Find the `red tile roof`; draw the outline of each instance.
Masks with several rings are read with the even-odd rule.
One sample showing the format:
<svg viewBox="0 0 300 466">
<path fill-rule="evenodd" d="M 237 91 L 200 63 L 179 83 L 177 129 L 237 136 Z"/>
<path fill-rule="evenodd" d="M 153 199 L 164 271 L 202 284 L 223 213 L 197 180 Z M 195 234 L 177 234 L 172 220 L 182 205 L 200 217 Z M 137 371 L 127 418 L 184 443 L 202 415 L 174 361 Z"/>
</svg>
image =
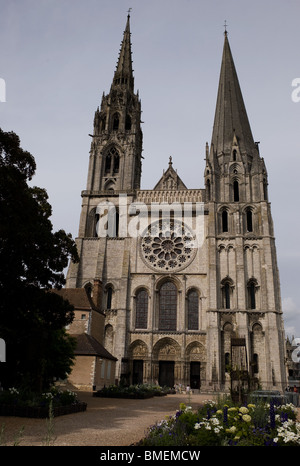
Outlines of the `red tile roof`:
<svg viewBox="0 0 300 466">
<path fill-rule="evenodd" d="M 116 361 L 117 359 L 112 355 L 93 337 L 85 333 L 81 334 L 71 335 L 76 338 L 77 345 L 74 351 L 74 355 L 94 355 L 99 357 Z"/>
</svg>

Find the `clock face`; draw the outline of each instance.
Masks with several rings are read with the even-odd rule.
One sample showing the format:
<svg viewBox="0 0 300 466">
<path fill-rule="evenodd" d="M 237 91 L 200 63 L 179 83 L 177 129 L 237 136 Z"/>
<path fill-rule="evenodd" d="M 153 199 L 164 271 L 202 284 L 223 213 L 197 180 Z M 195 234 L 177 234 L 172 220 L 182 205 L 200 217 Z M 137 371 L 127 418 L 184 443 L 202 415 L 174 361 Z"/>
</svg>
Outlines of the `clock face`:
<svg viewBox="0 0 300 466">
<path fill-rule="evenodd" d="M 140 243 L 140 249 L 141 257 L 148 266 L 159 273 L 168 272 L 177 272 L 187 267 L 194 259 L 196 252 L 196 240 L 191 229 L 181 221 L 175 219 L 167 220 L 162 219 L 150 224 L 143 232 Z"/>
</svg>

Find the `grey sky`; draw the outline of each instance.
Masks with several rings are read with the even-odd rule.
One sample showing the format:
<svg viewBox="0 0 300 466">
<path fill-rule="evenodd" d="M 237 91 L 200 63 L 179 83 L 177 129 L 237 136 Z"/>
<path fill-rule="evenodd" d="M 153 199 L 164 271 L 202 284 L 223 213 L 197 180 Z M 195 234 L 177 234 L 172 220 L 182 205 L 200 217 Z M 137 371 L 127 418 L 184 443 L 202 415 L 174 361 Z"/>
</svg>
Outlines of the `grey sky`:
<svg viewBox="0 0 300 466">
<path fill-rule="evenodd" d="M 77 237 L 81 202 L 81 190 L 85 189 L 92 129 L 94 113 L 101 100 L 102 93 L 109 91 L 118 56 L 128 9 L 132 7 L 131 24 L 135 88 L 140 90 L 144 140 L 142 188 L 152 189 L 168 164 L 169 155 L 183 182 L 190 188 L 202 188 L 206 140 L 210 144 L 223 44 L 224 20 L 228 23 L 229 40 L 255 141 L 260 141 L 260 151 L 265 160 L 269 177 L 269 191 L 275 230 L 286 334 L 300 337 L 300 313 L 298 232 L 300 225 L 298 200 L 300 196 L 299 168 L 300 164 L 300 104 L 292 101 L 292 81 L 300 76 L 299 41 L 300 0 L 204 0 L 129 0 L 21 0 L 0 0 L 0 77 L 6 82 L 6 102 L 0 102 L 0 126 L 6 131 L 13 130 L 20 136 L 22 147 L 33 154 L 37 163 L 37 172 L 33 183 L 47 190 L 52 208 L 54 229 L 63 228 Z"/>
</svg>

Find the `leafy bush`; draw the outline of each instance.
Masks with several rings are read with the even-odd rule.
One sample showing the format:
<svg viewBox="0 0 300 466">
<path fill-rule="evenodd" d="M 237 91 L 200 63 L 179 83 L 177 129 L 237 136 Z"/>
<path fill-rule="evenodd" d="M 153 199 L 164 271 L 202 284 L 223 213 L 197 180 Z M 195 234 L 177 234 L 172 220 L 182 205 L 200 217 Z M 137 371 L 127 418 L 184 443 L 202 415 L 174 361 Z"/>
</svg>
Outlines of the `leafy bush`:
<svg viewBox="0 0 300 466">
<path fill-rule="evenodd" d="M 93 394 L 95 395 L 93 396 L 100 397 L 129 398 L 142 399 L 151 397 L 156 396 L 162 396 L 167 394 L 167 390 L 159 386 L 147 384 L 142 384 L 138 385 L 132 385 L 128 386 L 118 385 L 111 385 L 107 387 L 104 387 Z"/>
<path fill-rule="evenodd" d="M 77 403 L 77 395 L 69 390 L 61 391 L 54 387 L 47 392 L 41 394 L 29 391 L 20 391 L 13 387 L 7 390 L 0 392 L 0 404 L 5 405 L 27 406 L 30 407 L 49 407 L 51 401 L 53 407 L 61 406 L 65 406 Z"/>
</svg>

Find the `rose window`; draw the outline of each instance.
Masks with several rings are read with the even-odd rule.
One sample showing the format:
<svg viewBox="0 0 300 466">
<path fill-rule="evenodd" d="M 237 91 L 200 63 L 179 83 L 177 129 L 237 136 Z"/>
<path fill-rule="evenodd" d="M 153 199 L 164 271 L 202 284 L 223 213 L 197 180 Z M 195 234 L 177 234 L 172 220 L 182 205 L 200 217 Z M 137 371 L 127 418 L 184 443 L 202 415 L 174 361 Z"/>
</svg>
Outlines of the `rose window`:
<svg viewBox="0 0 300 466">
<path fill-rule="evenodd" d="M 160 220 L 148 226 L 144 232 L 141 239 L 141 256 L 148 266 L 160 272 L 178 271 L 186 267 L 191 263 L 196 253 L 195 240 L 191 229 L 181 222 L 176 220 L 166 221 L 168 220 Z"/>
</svg>

